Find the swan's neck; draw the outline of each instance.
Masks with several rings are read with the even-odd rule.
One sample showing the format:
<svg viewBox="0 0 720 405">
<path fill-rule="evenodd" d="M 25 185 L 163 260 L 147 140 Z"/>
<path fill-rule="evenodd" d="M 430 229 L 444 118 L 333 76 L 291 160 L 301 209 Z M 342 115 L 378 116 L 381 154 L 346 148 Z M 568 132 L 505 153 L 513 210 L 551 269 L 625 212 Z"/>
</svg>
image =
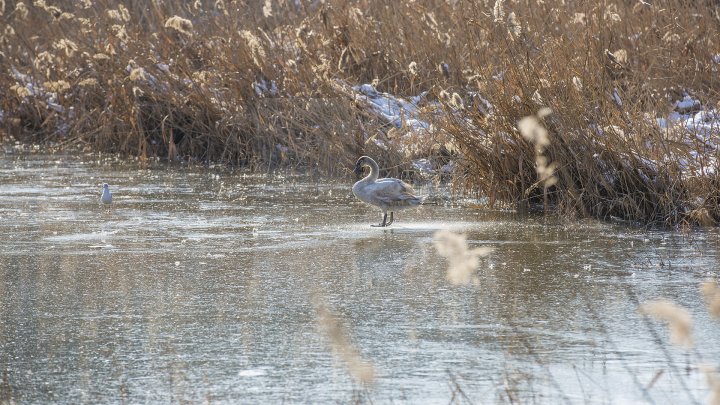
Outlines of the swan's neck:
<svg viewBox="0 0 720 405">
<path fill-rule="evenodd" d="M 370 167 L 371 171 L 370 172 L 363 180 L 367 182 L 373 182 L 377 180 L 379 175 L 379 167 L 377 163 L 373 160 L 369 158 L 366 162 L 366 164 Z"/>
</svg>

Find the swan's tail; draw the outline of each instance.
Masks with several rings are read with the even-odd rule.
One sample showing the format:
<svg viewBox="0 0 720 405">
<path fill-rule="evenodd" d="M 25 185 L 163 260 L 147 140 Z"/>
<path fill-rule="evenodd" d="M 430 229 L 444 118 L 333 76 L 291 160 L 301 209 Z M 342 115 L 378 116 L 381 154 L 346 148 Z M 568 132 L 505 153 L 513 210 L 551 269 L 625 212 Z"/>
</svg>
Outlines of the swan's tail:
<svg viewBox="0 0 720 405">
<path fill-rule="evenodd" d="M 441 205 L 445 205 L 447 201 L 439 197 L 427 196 L 428 197 L 423 197 L 422 196 L 420 205 L 436 205 L 434 206 Z"/>
</svg>

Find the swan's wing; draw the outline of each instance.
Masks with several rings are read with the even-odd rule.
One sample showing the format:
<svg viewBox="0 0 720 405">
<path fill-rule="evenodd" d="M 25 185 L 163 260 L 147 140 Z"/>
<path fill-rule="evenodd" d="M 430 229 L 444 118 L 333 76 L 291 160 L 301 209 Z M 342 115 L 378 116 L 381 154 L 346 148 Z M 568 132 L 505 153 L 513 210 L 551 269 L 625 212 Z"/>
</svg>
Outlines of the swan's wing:
<svg viewBox="0 0 720 405">
<path fill-rule="evenodd" d="M 414 195 L 414 191 L 411 186 L 397 179 L 387 178 L 377 180 L 372 186 L 372 193 L 379 202 L 389 205 L 396 205 L 415 204 L 419 203 L 420 199 Z"/>
</svg>

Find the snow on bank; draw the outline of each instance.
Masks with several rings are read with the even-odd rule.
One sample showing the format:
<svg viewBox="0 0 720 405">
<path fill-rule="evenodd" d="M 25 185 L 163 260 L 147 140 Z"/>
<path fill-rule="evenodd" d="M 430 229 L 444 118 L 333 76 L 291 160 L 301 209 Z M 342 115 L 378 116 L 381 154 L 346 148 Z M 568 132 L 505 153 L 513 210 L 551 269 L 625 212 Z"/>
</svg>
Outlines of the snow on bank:
<svg viewBox="0 0 720 405">
<path fill-rule="evenodd" d="M 385 92 L 378 92 L 372 84 L 363 84 L 351 87 L 351 94 L 355 101 L 368 107 L 371 112 L 397 129 L 403 129 L 404 133 L 390 146 L 375 136 L 370 137 L 366 135 L 368 141 L 372 141 L 379 147 L 386 150 L 390 147 L 394 147 L 399 152 L 407 153 L 424 146 L 422 142 L 423 137 L 431 133 L 432 129 L 429 122 L 420 118 L 420 112 L 419 105 L 427 95 L 426 91 L 407 100 Z M 440 167 L 434 162 L 426 158 L 412 160 L 412 167 L 422 174 L 429 175 L 438 173 L 449 174 L 454 170 L 455 164 L 451 162 Z M 438 104 L 437 110 L 441 110 Z"/>
<path fill-rule="evenodd" d="M 450 161 L 450 162 L 438 168 L 435 163 L 428 159 L 423 158 L 419 159 L 413 160 L 412 164 L 413 168 L 420 172 L 421 174 L 426 175 L 433 175 L 438 173 L 443 174 L 452 174 L 453 170 L 455 169 L 456 165 L 454 161 Z"/>
<path fill-rule="evenodd" d="M 680 166 L 691 175 L 698 176 L 715 174 L 718 164 L 716 156 L 720 150 L 720 114 L 716 109 L 706 109 L 700 101 L 686 94 L 682 100 L 676 101 L 672 112 L 665 118 L 660 118 L 656 120 L 658 126 L 669 134 L 674 135 L 689 148 L 688 152 L 691 157 L 691 162 L 684 158 L 679 159 Z"/>
<path fill-rule="evenodd" d="M 667 118 L 658 118 L 657 123 L 660 128 L 667 131 L 682 131 L 682 133 L 694 136 L 693 140 L 697 140 L 709 147 L 716 149 L 720 148 L 720 113 L 716 110 L 703 108 L 702 103 L 698 100 L 694 99 L 689 96 L 685 96 L 683 100 L 677 101 L 674 105 L 674 111 L 669 114 Z"/>
<path fill-rule="evenodd" d="M 411 98 L 409 102 L 402 98 L 396 97 L 388 93 L 378 92 L 371 83 L 352 87 L 352 89 L 355 93 L 354 97 L 356 101 L 366 103 L 376 114 L 395 126 L 397 128 L 408 127 L 414 130 L 425 130 L 430 128 L 430 123 L 419 119 L 418 103 L 429 93 L 426 91 L 417 96 Z"/>
<path fill-rule="evenodd" d="M 32 76 L 19 72 L 15 67 L 11 67 L 11 74 L 17 83 L 10 88 L 21 99 L 23 103 L 28 103 L 33 100 L 42 102 L 47 110 L 52 113 L 54 112 L 57 120 L 55 123 L 54 134 L 65 135 L 69 133 L 71 127 L 71 123 L 75 118 L 74 107 L 71 106 L 67 109 L 60 104 L 59 100 L 58 93 L 71 90 L 70 84 L 62 80 L 54 82 L 48 81 L 42 82 L 35 80 Z M 5 118 L 3 113 L 1 120 Z"/>
</svg>

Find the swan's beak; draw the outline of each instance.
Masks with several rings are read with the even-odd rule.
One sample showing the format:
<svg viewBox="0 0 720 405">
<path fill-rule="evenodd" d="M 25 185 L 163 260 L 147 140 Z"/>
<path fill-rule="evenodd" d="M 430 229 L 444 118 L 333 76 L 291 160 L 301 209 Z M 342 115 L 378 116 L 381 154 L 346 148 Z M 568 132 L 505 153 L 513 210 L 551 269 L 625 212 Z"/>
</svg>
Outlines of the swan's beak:
<svg viewBox="0 0 720 405">
<path fill-rule="evenodd" d="M 363 174 L 363 169 L 361 165 L 356 165 L 353 172 L 358 178 Z"/>
</svg>

